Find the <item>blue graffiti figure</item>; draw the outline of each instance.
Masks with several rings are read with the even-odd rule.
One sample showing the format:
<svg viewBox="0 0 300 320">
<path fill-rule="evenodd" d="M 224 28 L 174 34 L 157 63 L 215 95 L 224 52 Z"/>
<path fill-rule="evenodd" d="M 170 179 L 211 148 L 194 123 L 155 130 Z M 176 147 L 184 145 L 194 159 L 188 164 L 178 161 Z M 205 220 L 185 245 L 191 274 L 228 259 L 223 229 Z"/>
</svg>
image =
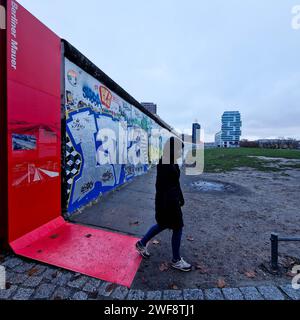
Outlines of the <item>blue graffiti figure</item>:
<svg viewBox="0 0 300 320">
<path fill-rule="evenodd" d="M 101 103 L 99 93 L 95 93 L 92 89 L 87 86 L 83 86 L 83 97 L 88 100 L 95 105 L 99 107 L 101 106 Z"/>
</svg>

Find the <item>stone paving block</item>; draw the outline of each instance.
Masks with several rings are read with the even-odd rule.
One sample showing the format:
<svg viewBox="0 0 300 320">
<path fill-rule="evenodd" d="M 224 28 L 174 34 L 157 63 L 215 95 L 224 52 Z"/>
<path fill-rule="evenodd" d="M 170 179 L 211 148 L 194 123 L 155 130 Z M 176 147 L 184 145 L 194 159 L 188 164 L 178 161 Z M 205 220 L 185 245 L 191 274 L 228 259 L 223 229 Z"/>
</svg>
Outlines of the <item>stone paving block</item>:
<svg viewBox="0 0 300 320">
<path fill-rule="evenodd" d="M 77 292 L 76 292 L 73 297 L 72 300 L 78 300 L 82 301 L 84 300 L 88 300 L 88 296 L 85 292 L 81 291 Z"/>
<path fill-rule="evenodd" d="M 76 289 L 82 289 L 85 284 L 87 283 L 88 279 L 88 277 L 84 276 L 80 276 L 74 280 L 68 282 L 68 286 Z"/>
<path fill-rule="evenodd" d="M 264 298 L 263 297 L 255 287 L 241 287 L 240 290 L 242 293 L 245 299 L 246 300 L 251 300 L 255 301 L 264 300 Z"/>
<path fill-rule="evenodd" d="M 148 291 L 146 296 L 146 300 L 161 300 L 162 298 L 162 292 L 160 291 Z"/>
<path fill-rule="evenodd" d="M 216 288 L 214 288 L 210 289 L 204 290 L 205 299 L 208 300 L 224 300 L 224 298 L 220 289 Z"/>
<path fill-rule="evenodd" d="M 127 297 L 127 300 L 144 300 L 145 293 L 143 291 L 139 290 L 130 290 Z"/>
<path fill-rule="evenodd" d="M 292 287 L 292 285 L 285 285 L 280 287 L 281 289 L 290 299 L 295 300 L 300 300 L 300 289 L 297 290 Z"/>
<path fill-rule="evenodd" d="M 109 282 L 104 282 L 100 287 L 98 292 L 98 296 L 109 297 L 110 297 L 113 292 L 117 287 L 117 285 L 115 284 L 113 284 Z"/>
<path fill-rule="evenodd" d="M 0 290 L 0 300 L 4 300 L 9 299 L 12 295 L 13 294 L 15 293 L 18 288 L 15 284 L 14 286 L 12 286 L 8 289 L 4 290 Z"/>
<path fill-rule="evenodd" d="M 31 289 L 19 288 L 16 293 L 13 297 L 13 300 L 29 300 L 33 294 L 34 293 L 34 289 Z"/>
<path fill-rule="evenodd" d="M 225 298 L 225 300 L 244 300 L 243 296 L 240 290 L 236 288 L 225 288 L 223 289 L 222 290 L 223 294 Z"/>
<path fill-rule="evenodd" d="M 7 272 L 6 277 L 7 275 L 7 282 L 14 285 L 20 285 L 24 283 L 28 278 L 29 276 L 26 274 L 12 273 L 14 272 Z"/>
<path fill-rule="evenodd" d="M 83 291 L 91 293 L 97 292 L 99 288 L 102 283 L 102 281 L 97 279 L 91 279 L 84 285 L 83 290 Z"/>
<path fill-rule="evenodd" d="M 42 282 L 43 278 L 44 277 L 31 276 L 33 277 L 28 277 L 24 283 L 23 284 L 24 287 L 30 287 L 34 288 L 36 287 Z"/>
<path fill-rule="evenodd" d="M 73 275 L 71 272 L 59 272 L 58 276 L 52 279 L 51 283 L 60 286 L 64 286 L 72 279 Z"/>
<path fill-rule="evenodd" d="M 257 288 L 258 290 L 263 296 L 266 300 L 285 300 L 284 296 L 278 288 L 274 286 L 261 286 Z"/>
<path fill-rule="evenodd" d="M 54 286 L 56 285 L 48 284 L 41 284 L 36 290 L 34 297 L 34 299 L 46 300 L 50 299 L 54 292 L 56 287 Z"/>
<path fill-rule="evenodd" d="M 55 291 L 51 299 L 54 300 L 66 300 L 70 298 L 72 294 L 72 290 L 70 288 L 62 287 L 58 287 Z"/>
<path fill-rule="evenodd" d="M 31 263 L 23 262 L 23 263 L 19 265 L 14 268 L 13 269 L 14 272 L 19 273 L 23 273 L 27 272 L 33 268 L 34 268 L 36 264 L 35 263 Z"/>
<path fill-rule="evenodd" d="M 127 287 L 119 286 L 114 290 L 114 291 L 111 296 L 111 298 L 118 300 L 125 300 L 125 299 L 127 296 L 129 291 Z"/>
<path fill-rule="evenodd" d="M 7 268 L 12 269 L 16 267 L 17 266 L 18 266 L 24 262 L 20 259 L 16 257 L 9 257 L 2 265 L 6 267 Z"/>
<path fill-rule="evenodd" d="M 184 300 L 204 300 L 204 295 L 202 290 L 198 289 L 187 289 L 183 290 L 183 296 Z"/>
<path fill-rule="evenodd" d="M 180 290 L 165 290 L 163 293 L 163 300 L 183 300 L 183 292 Z"/>
<path fill-rule="evenodd" d="M 46 267 L 46 269 L 44 273 L 42 275 L 44 279 L 51 281 L 56 278 L 57 278 L 58 272 L 58 270 L 52 267 Z"/>
</svg>

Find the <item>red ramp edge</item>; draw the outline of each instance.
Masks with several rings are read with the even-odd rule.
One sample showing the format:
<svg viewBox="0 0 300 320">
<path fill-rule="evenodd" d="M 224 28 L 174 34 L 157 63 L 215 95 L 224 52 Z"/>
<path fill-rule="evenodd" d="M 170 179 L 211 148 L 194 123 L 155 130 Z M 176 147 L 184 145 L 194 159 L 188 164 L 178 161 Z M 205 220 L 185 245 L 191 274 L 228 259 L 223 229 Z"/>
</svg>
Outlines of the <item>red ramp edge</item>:
<svg viewBox="0 0 300 320">
<path fill-rule="evenodd" d="M 83 274 L 89 276 L 130 288 L 139 267 L 142 259 L 135 249 L 135 244 L 138 239 L 133 237 L 91 228 L 66 222 L 62 217 L 59 217 L 41 227 L 10 243 L 11 247 L 18 255 Z"/>
</svg>

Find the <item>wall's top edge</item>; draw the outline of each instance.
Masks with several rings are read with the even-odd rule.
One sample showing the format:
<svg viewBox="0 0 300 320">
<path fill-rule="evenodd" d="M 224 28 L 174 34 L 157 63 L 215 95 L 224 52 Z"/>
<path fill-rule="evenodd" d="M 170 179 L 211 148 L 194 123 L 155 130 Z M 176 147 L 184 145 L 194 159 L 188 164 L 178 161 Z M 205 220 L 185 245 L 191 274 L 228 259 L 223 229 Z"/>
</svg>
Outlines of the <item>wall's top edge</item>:
<svg viewBox="0 0 300 320">
<path fill-rule="evenodd" d="M 67 41 L 62 39 L 64 46 L 64 54 L 66 58 L 67 58 L 77 65 L 82 69 L 98 80 L 119 96 L 151 118 L 162 127 L 173 133 L 175 133 L 172 127 L 166 123 L 161 119 L 157 116 L 153 114 L 146 109 L 135 99 L 114 81 L 94 64 L 85 56 L 78 50 Z"/>
</svg>

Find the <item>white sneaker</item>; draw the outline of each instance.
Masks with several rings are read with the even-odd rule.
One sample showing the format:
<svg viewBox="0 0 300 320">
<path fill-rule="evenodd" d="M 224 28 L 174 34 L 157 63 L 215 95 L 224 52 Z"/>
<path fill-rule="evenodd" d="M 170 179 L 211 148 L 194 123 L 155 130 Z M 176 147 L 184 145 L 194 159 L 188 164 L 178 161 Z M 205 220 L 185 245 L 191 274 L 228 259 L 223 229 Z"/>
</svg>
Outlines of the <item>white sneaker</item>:
<svg viewBox="0 0 300 320">
<path fill-rule="evenodd" d="M 149 259 L 151 255 L 150 254 L 147 249 L 147 247 L 143 246 L 141 242 L 139 240 L 136 244 L 136 248 L 138 252 L 139 252 L 141 256 L 147 259 Z"/>
<path fill-rule="evenodd" d="M 172 263 L 172 267 L 175 269 L 186 272 L 188 272 L 192 270 L 192 266 L 188 263 L 182 258 L 181 259 L 181 260 L 175 263 Z"/>
</svg>

